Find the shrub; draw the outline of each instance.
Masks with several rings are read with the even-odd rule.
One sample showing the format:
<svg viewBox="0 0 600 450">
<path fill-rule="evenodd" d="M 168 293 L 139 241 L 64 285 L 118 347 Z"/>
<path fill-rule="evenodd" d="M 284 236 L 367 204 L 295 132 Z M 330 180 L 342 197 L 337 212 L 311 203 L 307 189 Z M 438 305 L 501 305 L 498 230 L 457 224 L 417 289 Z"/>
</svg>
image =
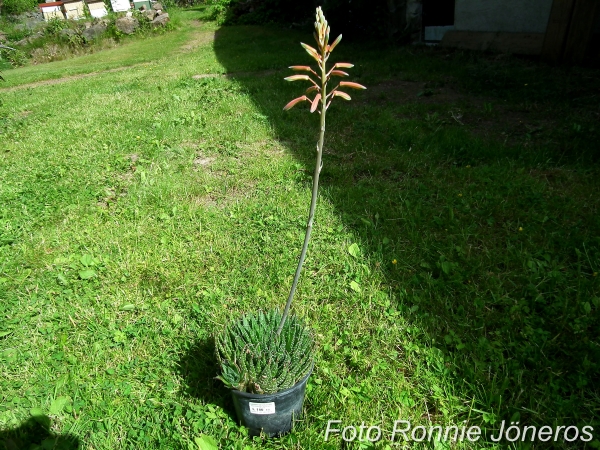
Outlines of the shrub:
<svg viewBox="0 0 600 450">
<path fill-rule="evenodd" d="M 47 23 L 44 33 L 49 36 L 55 37 L 60 35 L 60 31 L 68 27 L 68 22 L 60 19 L 56 17 L 52 17 Z"/>
<path fill-rule="evenodd" d="M 23 13 L 29 11 L 34 10 L 37 6 L 39 2 L 36 0 L 4 0 L 2 8 L 2 13 L 8 15 L 15 15 Z"/>
<path fill-rule="evenodd" d="M 0 48 L 0 59 L 6 60 L 14 67 L 22 66 L 26 63 L 27 57 L 25 53 L 19 49 L 9 50 L 5 48 Z"/>
</svg>

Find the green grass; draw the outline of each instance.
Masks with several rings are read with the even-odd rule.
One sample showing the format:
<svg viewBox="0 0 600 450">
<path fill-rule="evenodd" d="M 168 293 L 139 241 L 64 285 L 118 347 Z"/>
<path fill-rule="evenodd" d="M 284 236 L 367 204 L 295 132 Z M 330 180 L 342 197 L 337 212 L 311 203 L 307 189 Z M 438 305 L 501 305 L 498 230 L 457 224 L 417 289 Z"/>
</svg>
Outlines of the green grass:
<svg viewBox="0 0 600 450">
<path fill-rule="evenodd" d="M 0 438 L 40 431 L 43 414 L 51 419 L 50 438 L 75 439 L 85 449 L 195 448 L 194 437 L 213 436 L 222 448 L 340 448 L 341 439 L 323 442 L 328 420 L 383 426 L 386 439 L 374 446 L 385 449 L 395 419 L 411 420 L 414 425 L 470 423 L 495 433 L 502 419 L 528 425 L 599 425 L 598 412 L 600 273 L 597 73 L 584 69 L 557 69 L 518 59 L 418 48 L 385 49 L 376 43 L 340 43 L 339 59 L 356 63 L 351 76 L 370 88 L 329 109 L 318 216 L 293 310 L 315 329 L 317 348 L 315 371 L 309 381 L 304 418 L 286 438 L 254 441 L 237 425 L 228 392 L 218 380 L 212 335 L 245 311 L 284 305 L 301 245 L 309 202 L 317 118 L 298 108 L 284 114 L 281 107 L 303 90 L 297 83 L 284 83 L 285 66 L 310 62 L 297 42 L 311 39 L 306 33 L 267 27 L 193 27 L 190 23 L 200 12 L 181 12 L 182 30 L 76 59 L 4 71 L 0 120 L 0 426 Z M 90 72 L 99 74 L 58 84 L 19 88 L 21 84 Z M 487 439 L 447 448 L 503 448 Z M 536 443 L 531 448 L 582 448 L 563 442 Z M 193 75 L 222 73 L 234 76 L 197 78 Z M 356 242 L 361 252 L 356 258 L 347 249 Z M 432 448 L 415 442 L 408 448 Z M 101 72 L 128 65 L 124 71 Z"/>
</svg>

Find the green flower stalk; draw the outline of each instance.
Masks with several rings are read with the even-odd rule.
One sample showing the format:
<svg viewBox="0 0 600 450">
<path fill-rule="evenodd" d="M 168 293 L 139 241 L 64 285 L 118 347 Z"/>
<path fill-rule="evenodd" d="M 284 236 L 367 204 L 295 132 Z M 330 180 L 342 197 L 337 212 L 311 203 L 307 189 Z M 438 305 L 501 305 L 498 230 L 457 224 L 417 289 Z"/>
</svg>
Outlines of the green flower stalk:
<svg viewBox="0 0 600 450">
<path fill-rule="evenodd" d="M 317 7 L 316 14 L 315 31 L 314 36 L 317 43 L 317 49 L 303 43 L 300 44 L 316 62 L 318 67 L 316 71 L 309 66 L 290 66 L 292 70 L 309 73 L 294 75 L 284 79 L 288 81 L 308 81 L 312 84 L 306 91 L 305 95 L 290 101 L 283 109 L 288 110 L 301 102 L 310 102 L 310 113 L 318 111 L 320 115 L 320 132 L 317 147 L 317 153 L 313 181 L 312 195 L 305 237 L 300 257 L 291 289 L 277 332 L 278 336 L 284 326 L 297 286 L 305 259 L 312 230 L 318 194 L 319 178 L 322 167 L 322 154 L 325 134 L 326 118 L 326 112 L 335 96 L 348 101 L 352 98 L 341 88 L 360 89 L 367 88 L 355 82 L 340 81 L 328 94 L 328 83 L 334 77 L 347 77 L 348 73 L 338 69 L 350 69 L 354 65 L 349 63 L 335 63 L 328 71 L 327 62 L 331 53 L 340 42 L 342 37 L 340 34 L 330 46 L 329 42 L 330 28 L 320 7 Z M 311 100 L 307 94 L 315 94 Z"/>
</svg>

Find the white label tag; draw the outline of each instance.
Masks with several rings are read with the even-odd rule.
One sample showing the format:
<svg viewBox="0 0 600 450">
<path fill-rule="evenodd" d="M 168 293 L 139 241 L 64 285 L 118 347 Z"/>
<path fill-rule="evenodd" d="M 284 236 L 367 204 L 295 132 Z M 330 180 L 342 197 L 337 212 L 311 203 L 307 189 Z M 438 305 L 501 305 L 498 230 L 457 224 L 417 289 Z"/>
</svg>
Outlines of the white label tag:
<svg viewBox="0 0 600 450">
<path fill-rule="evenodd" d="M 275 402 L 263 403 L 257 403 L 249 402 L 250 413 L 259 415 L 274 414 L 275 412 Z"/>
</svg>

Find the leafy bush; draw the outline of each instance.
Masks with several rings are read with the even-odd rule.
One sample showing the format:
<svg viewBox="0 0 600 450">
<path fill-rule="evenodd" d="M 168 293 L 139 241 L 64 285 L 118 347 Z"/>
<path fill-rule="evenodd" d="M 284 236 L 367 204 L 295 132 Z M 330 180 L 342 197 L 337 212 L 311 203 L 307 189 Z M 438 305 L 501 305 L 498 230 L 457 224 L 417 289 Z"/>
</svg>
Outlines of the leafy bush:
<svg viewBox="0 0 600 450">
<path fill-rule="evenodd" d="M 310 20 L 315 5 L 315 1 L 306 1 L 292 2 L 280 0 L 208 0 L 207 4 L 210 8 L 209 18 L 223 24 L 260 24 L 276 22 L 279 23 L 305 22 Z"/>
<path fill-rule="evenodd" d="M 4 48 L 0 48 L 0 59 L 6 60 L 14 67 L 22 66 L 27 62 L 27 58 L 25 53 L 19 49 L 9 50 Z"/>
<path fill-rule="evenodd" d="M 2 7 L 2 13 L 15 15 L 23 13 L 29 11 L 34 10 L 37 6 L 39 2 L 36 0 L 4 0 L 4 3 Z"/>
<path fill-rule="evenodd" d="M 68 27 L 68 23 L 64 20 L 62 20 L 56 17 L 52 17 L 47 23 L 45 30 L 45 34 L 51 36 L 59 36 L 60 32 L 64 29 Z"/>
<path fill-rule="evenodd" d="M 283 315 L 277 309 L 266 312 L 250 313 L 230 325 L 216 337 L 216 348 L 217 356 L 222 368 L 222 374 L 219 378 L 224 382 L 227 387 L 246 392 L 264 394 L 274 393 L 291 387 L 303 378 L 310 370 L 313 359 L 313 338 L 310 332 L 299 319 L 293 316 L 287 319 L 280 334 L 276 334 Z"/>
<path fill-rule="evenodd" d="M 24 28 L 11 28 L 6 31 L 6 36 L 8 40 L 8 41 L 15 42 L 19 41 L 32 35 L 32 31 L 30 29 Z"/>
</svg>

